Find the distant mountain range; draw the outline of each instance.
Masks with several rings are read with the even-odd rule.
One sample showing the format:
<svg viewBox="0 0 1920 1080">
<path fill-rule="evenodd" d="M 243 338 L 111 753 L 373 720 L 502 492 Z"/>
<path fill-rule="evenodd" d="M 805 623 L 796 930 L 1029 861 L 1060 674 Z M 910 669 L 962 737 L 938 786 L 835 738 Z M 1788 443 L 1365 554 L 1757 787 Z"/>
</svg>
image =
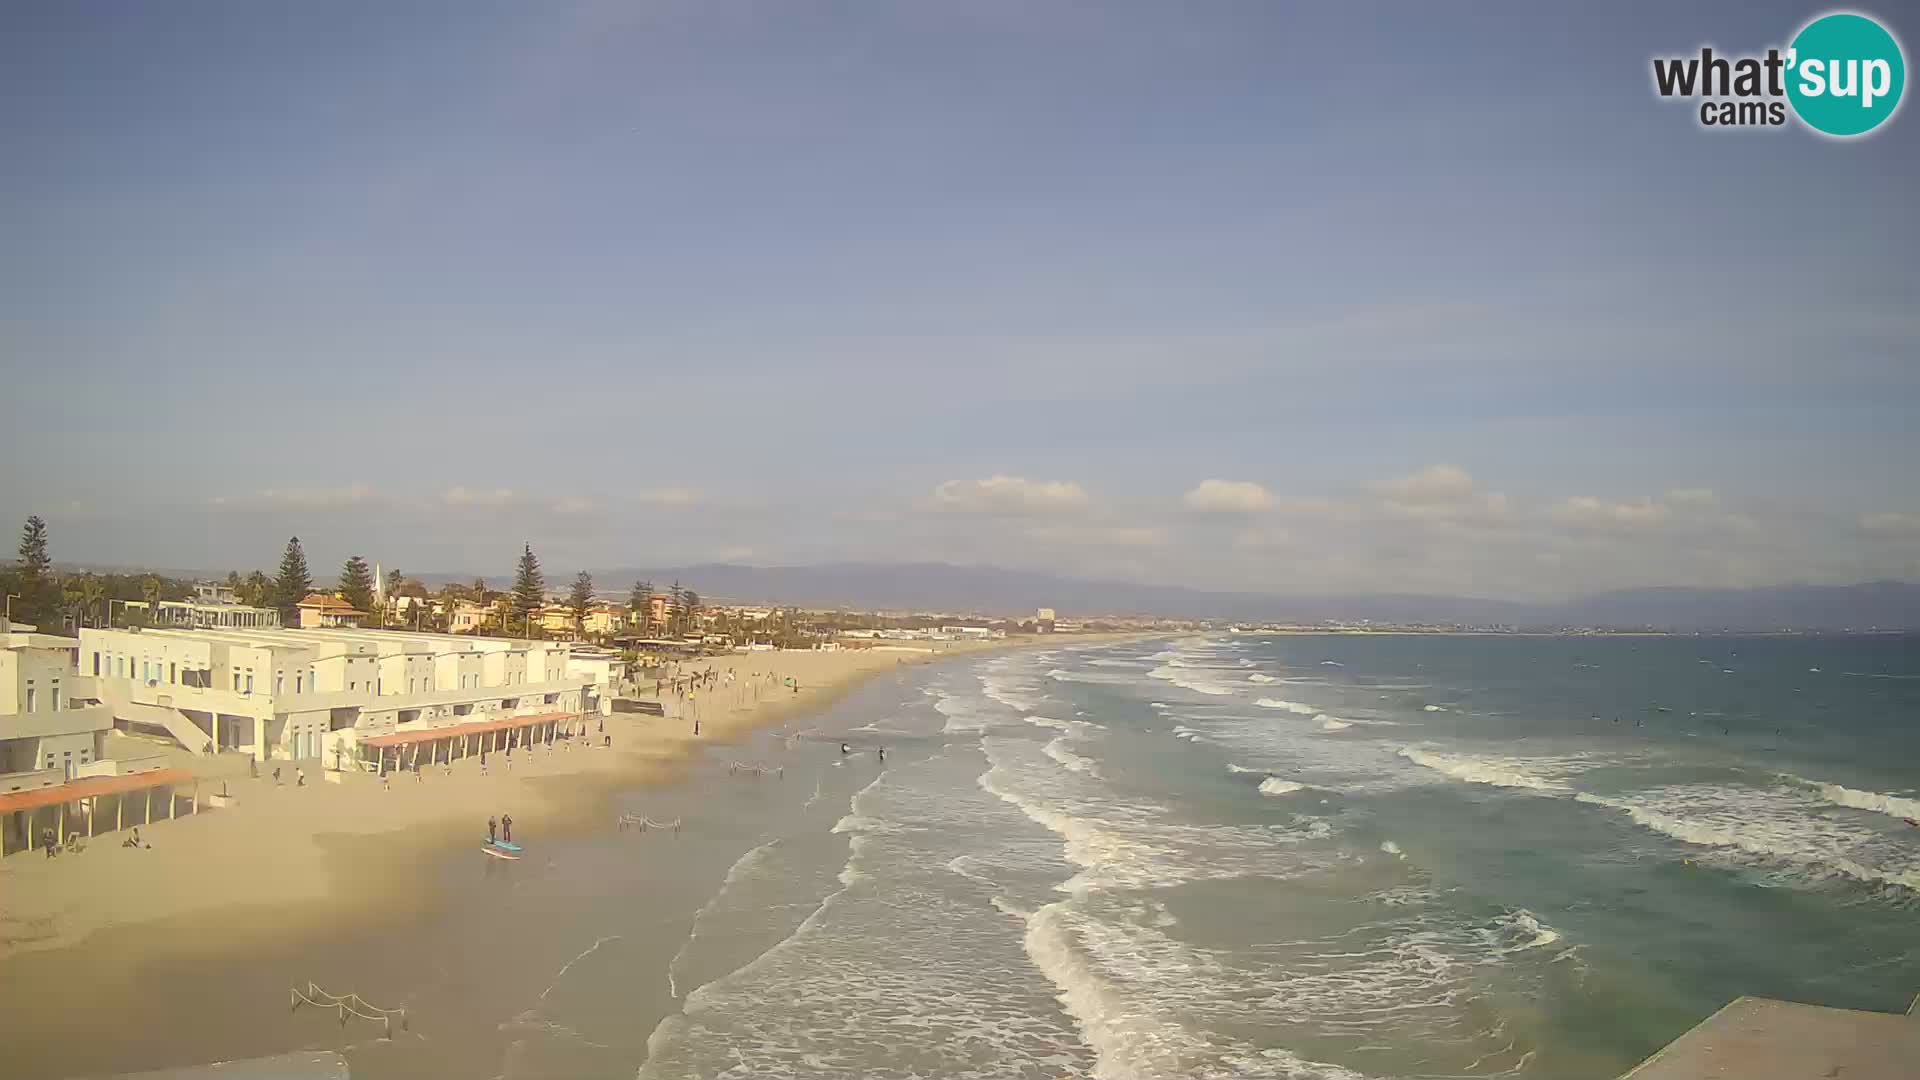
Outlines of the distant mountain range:
<svg viewBox="0 0 1920 1080">
<path fill-rule="evenodd" d="M 706 599 L 871 610 L 923 610 L 1026 617 L 1038 607 L 1053 607 L 1064 617 L 1129 615 L 1284 622 L 1359 621 L 1398 623 L 1714 631 L 1889 629 L 1920 630 L 1920 584 L 1889 580 L 1842 586 L 1787 585 L 1741 589 L 1662 587 L 1604 591 L 1560 603 L 1529 603 L 1441 595 L 1229 592 L 1079 579 L 1046 573 L 940 563 L 840 563 L 799 566 L 753 566 L 719 563 L 653 568 L 604 568 L 590 570 L 602 595 L 619 595 L 635 581 L 648 580 L 662 590 L 677 580 Z M 62 565 L 61 570 L 85 569 L 158 573 L 177 578 L 224 578 L 224 573 L 175 569 Z M 473 574 L 409 574 L 432 588 L 450 582 L 472 582 Z M 490 576 L 488 585 L 504 589 L 510 582 L 506 576 Z M 562 590 L 568 581 L 556 577 L 549 589 Z"/>
<path fill-rule="evenodd" d="M 1078 579 L 1036 572 L 937 563 L 840 563 L 773 567 L 715 564 L 654 568 L 603 568 L 590 571 L 603 593 L 615 593 L 636 581 L 647 580 L 662 589 L 677 581 L 711 599 L 863 609 L 924 610 L 1027 616 L 1037 607 L 1054 607 L 1062 616 L 1133 615 L 1286 622 L 1353 621 L 1542 627 L 1656 628 L 1685 631 L 1746 630 L 1920 629 L 1920 584 L 1890 581 L 1844 586 L 1780 586 L 1745 589 L 1645 588 L 1602 592 L 1562 603 L 1539 604 L 1420 594 L 1239 593 Z M 427 584 L 472 580 L 472 575 L 423 575 Z M 505 578 L 489 578 L 490 584 L 504 588 Z"/>
</svg>

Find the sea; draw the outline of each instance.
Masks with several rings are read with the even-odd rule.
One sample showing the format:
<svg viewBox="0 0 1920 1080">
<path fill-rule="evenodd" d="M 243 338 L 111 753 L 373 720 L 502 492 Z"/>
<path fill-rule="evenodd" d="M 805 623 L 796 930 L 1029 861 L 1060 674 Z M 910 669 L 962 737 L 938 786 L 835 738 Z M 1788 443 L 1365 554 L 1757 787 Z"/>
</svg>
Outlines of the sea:
<svg viewBox="0 0 1920 1080">
<path fill-rule="evenodd" d="M 784 782 L 811 788 L 782 828 L 740 856 L 693 920 L 671 970 L 676 1007 L 648 1033 L 641 1080 L 686 1076 L 1203 1077 L 1613 1077 L 1741 993 L 1871 1009 L 1904 1010 L 1920 987 L 1920 832 L 1903 818 L 1920 818 L 1920 649 L 1914 637 L 1546 637 L 1443 635 L 1212 635 L 1015 653 L 946 665 L 885 685 L 793 741 Z"/>
<path fill-rule="evenodd" d="M 912 665 L 872 678 L 835 704 L 705 754 L 687 781 L 619 792 L 602 821 L 547 834 L 528 826 L 521 862 L 500 862 L 453 841 L 433 869 L 445 899 L 418 915 L 250 945 L 245 956 L 216 964 L 186 947 L 119 969 L 112 937 L 80 954 L 29 954 L 9 966 L 24 984 L 64 963 L 104 965 L 88 986 L 120 1036 L 86 1039 L 93 1013 L 44 1010 L 0 1060 L 0 1076 L 96 1075 L 305 1049 L 340 1049 L 364 1080 L 749 1077 L 1533 1077 L 1614 1078 L 1740 994 L 1903 1012 L 1920 989 L 1920 827 L 1920 687 L 1920 638 L 1221 634 L 1008 651 Z M 309 983 L 408 1013 L 397 1029 L 288 1005 L 288 989 Z"/>
</svg>

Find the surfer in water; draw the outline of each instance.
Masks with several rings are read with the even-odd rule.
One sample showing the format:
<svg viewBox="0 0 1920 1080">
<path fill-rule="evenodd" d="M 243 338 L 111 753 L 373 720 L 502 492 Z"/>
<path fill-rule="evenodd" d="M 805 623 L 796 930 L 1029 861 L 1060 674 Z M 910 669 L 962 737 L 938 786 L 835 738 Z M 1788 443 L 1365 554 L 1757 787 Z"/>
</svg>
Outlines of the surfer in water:
<svg viewBox="0 0 1920 1080">
<path fill-rule="evenodd" d="M 851 753 L 850 752 L 850 748 L 847 743 L 843 742 L 839 751 L 844 755 Z"/>
<path fill-rule="evenodd" d="M 878 761 L 884 761 L 885 757 L 885 748 L 880 746 L 877 750 Z"/>
</svg>

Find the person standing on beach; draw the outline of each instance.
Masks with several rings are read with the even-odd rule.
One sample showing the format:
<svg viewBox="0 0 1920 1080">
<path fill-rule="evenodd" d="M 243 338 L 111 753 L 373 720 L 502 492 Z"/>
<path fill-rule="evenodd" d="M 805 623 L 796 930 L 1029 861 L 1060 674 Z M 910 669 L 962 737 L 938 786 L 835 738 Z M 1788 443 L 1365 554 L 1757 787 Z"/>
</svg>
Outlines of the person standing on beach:
<svg viewBox="0 0 1920 1080">
<path fill-rule="evenodd" d="M 304 787 L 305 783 L 305 778 L 304 767 L 296 768 L 296 787 Z"/>
<path fill-rule="evenodd" d="M 53 828 L 43 828 L 42 833 L 42 842 L 48 858 L 55 857 L 58 853 L 55 834 Z"/>
</svg>

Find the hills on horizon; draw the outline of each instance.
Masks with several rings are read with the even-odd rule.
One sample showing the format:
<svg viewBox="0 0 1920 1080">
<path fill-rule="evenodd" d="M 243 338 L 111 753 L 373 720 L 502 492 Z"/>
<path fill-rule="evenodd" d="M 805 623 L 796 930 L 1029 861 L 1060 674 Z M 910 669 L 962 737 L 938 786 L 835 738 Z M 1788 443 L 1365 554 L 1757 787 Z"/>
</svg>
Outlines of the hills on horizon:
<svg viewBox="0 0 1920 1080">
<path fill-rule="evenodd" d="M 647 568 L 590 568 L 601 595 L 620 595 L 634 582 L 646 580 L 663 589 L 676 580 L 711 600 L 867 610 L 923 610 L 999 616 L 1030 615 L 1037 607 L 1052 607 L 1064 617 L 1141 616 L 1314 624 L 1331 621 L 1546 628 L 1581 627 L 1691 631 L 1920 630 L 1920 583 L 1882 580 L 1851 585 L 1785 585 L 1748 588 L 1648 587 L 1603 591 L 1560 602 L 1541 603 L 1414 593 L 1288 593 L 1236 592 L 1082 579 L 1040 572 L 942 563 L 846 563 L 780 566 L 715 563 Z M 222 578 L 225 573 L 177 569 L 93 566 L 85 569 L 157 573 L 176 578 Z M 429 587 L 475 580 L 472 573 L 408 574 Z M 490 587 L 507 587 L 507 575 L 486 575 Z M 554 579 L 548 588 L 563 589 L 567 581 Z"/>
<path fill-rule="evenodd" d="M 1920 584 L 1889 581 L 1840 586 L 1788 585 L 1740 589 L 1656 587 L 1604 591 L 1558 603 L 1532 603 L 1445 595 L 1232 592 L 1082 579 L 1038 572 L 942 563 L 847 563 L 760 567 L 720 562 L 649 569 L 607 568 L 589 570 L 603 594 L 615 594 L 636 581 L 649 580 L 659 589 L 678 581 L 709 599 L 871 610 L 921 610 L 1028 616 L 1038 607 L 1053 607 L 1064 617 L 1120 615 L 1272 622 L 1361 621 L 1432 624 L 1776 631 L 1780 630 L 1920 629 Z M 471 575 L 422 575 L 427 582 L 471 580 Z"/>
</svg>

